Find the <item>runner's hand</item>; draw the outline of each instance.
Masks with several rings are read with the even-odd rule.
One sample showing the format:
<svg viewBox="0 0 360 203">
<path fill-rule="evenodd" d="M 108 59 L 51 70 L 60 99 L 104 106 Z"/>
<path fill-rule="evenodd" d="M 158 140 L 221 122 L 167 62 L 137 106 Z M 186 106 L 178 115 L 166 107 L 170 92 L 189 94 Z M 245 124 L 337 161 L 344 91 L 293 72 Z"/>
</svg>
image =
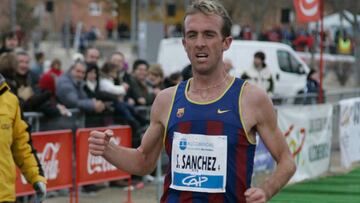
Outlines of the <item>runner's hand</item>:
<svg viewBox="0 0 360 203">
<path fill-rule="evenodd" d="M 89 146 L 89 151 L 92 155 L 96 156 L 100 156 L 104 155 L 106 147 L 107 147 L 110 142 L 110 138 L 111 139 L 113 135 L 113 131 L 109 130 L 104 131 L 106 132 L 95 131 L 91 131 L 90 133 L 90 137 L 88 138 Z"/>
<path fill-rule="evenodd" d="M 260 188 L 249 188 L 244 194 L 246 198 L 246 203 L 265 203 L 266 201 L 266 194 L 264 190 Z"/>
</svg>

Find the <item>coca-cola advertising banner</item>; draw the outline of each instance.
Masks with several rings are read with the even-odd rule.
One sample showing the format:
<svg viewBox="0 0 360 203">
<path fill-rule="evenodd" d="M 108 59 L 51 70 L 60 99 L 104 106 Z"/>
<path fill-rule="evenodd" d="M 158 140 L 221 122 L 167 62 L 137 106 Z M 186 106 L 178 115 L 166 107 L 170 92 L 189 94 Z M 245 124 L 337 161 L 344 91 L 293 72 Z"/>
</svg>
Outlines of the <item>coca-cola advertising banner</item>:
<svg viewBox="0 0 360 203">
<path fill-rule="evenodd" d="M 88 143 L 88 139 L 91 131 L 96 130 L 100 131 L 104 131 L 108 129 L 112 130 L 114 133 L 113 141 L 117 144 L 122 146 L 131 147 L 131 130 L 129 126 L 112 126 L 114 127 L 102 128 L 93 128 L 79 129 L 76 134 L 76 156 L 77 170 L 76 179 L 77 185 L 83 185 L 102 182 L 112 180 L 130 178 L 130 174 L 124 172 L 118 169 L 114 166 L 108 162 L 101 156 L 94 156 L 89 153 Z"/>
<path fill-rule="evenodd" d="M 72 134 L 71 130 L 60 130 L 58 131 L 52 131 L 40 132 L 32 133 L 33 146 L 37 151 L 37 155 L 43 168 L 44 174 L 48 181 L 47 186 L 48 191 L 72 187 Z M 28 184 L 23 175 L 21 175 L 20 170 L 17 168 L 16 187 L 16 194 L 20 196 L 29 194 L 34 193 L 32 186 Z"/>
<path fill-rule="evenodd" d="M 322 0 L 293 0 L 295 9 L 297 16 L 297 20 L 304 23 L 309 22 L 316 21 L 320 20 L 320 12 L 321 4 L 323 3 Z"/>
</svg>

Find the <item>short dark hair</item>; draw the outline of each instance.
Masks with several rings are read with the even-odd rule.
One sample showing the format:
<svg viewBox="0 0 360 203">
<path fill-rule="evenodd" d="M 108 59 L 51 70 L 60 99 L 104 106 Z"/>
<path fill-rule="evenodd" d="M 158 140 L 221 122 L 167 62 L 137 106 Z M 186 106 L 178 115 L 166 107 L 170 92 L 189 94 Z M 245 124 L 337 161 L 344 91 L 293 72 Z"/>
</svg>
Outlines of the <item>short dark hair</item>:
<svg viewBox="0 0 360 203">
<path fill-rule="evenodd" d="M 173 81 L 174 81 L 180 78 L 181 76 L 182 78 L 182 75 L 180 71 L 176 71 L 178 72 L 175 72 L 171 74 L 170 75 L 168 78 Z"/>
<path fill-rule="evenodd" d="M 33 55 L 35 56 L 35 60 L 38 61 L 44 57 L 44 53 L 42 52 L 37 52 Z"/>
<path fill-rule="evenodd" d="M 8 31 L 10 32 L 5 32 L 2 36 L 2 46 L 5 47 L 5 43 L 6 39 L 10 39 L 18 36 L 16 34 L 14 31 Z"/>
<path fill-rule="evenodd" d="M 99 68 L 97 64 L 95 63 L 84 63 L 85 68 L 86 66 L 85 78 L 84 78 L 86 81 L 89 72 L 92 72 L 90 71 L 95 70 L 96 76 L 96 81 L 99 81 Z M 82 61 L 81 63 L 83 63 Z"/>
<path fill-rule="evenodd" d="M 137 68 L 141 65 L 145 65 L 148 70 L 149 68 L 149 64 L 146 60 L 140 59 L 139 59 L 135 61 L 133 65 L 133 72 L 136 71 Z"/>
<path fill-rule="evenodd" d="M 258 58 L 261 59 L 263 67 L 266 67 L 266 65 L 265 61 L 266 57 L 264 53 L 265 52 L 259 51 L 254 54 L 254 58 Z"/>
<path fill-rule="evenodd" d="M 254 56 L 255 57 L 259 58 L 263 61 L 265 61 L 265 57 L 266 59 L 265 54 L 261 51 L 259 51 L 255 53 Z"/>
<path fill-rule="evenodd" d="M 215 0 L 195 0 L 187 9 L 185 14 L 184 21 L 188 15 L 191 15 L 197 13 L 202 13 L 206 15 L 217 15 L 221 17 L 223 21 L 221 32 L 223 36 L 223 37 L 227 37 L 231 36 L 232 21 L 227 11 L 224 7 L 219 1 Z M 185 28 L 184 31 L 182 32 L 185 32 Z"/>
<path fill-rule="evenodd" d="M 313 74 L 315 74 L 317 71 L 315 69 L 311 68 L 307 76 L 307 80 L 309 80 Z"/>
</svg>

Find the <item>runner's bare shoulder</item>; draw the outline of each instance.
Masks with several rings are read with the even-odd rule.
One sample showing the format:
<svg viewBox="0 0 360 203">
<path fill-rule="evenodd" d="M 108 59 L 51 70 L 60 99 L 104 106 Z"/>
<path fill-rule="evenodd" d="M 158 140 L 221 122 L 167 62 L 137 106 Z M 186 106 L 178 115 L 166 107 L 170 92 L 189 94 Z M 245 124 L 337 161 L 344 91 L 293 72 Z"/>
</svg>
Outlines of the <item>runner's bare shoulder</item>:
<svg viewBox="0 0 360 203">
<path fill-rule="evenodd" d="M 252 115 L 258 115 L 255 117 L 262 117 L 265 112 L 269 110 L 273 110 L 272 102 L 271 99 L 265 91 L 255 85 L 248 83 L 247 82 L 243 90 L 242 97 L 241 105 L 243 109 L 246 109 L 250 110 Z"/>
<path fill-rule="evenodd" d="M 243 95 L 243 97 L 252 102 L 264 102 L 264 100 L 268 100 L 269 98 L 268 94 L 262 89 L 255 85 L 248 82 L 245 85 L 242 95 Z"/>
<path fill-rule="evenodd" d="M 170 87 L 160 91 L 157 96 L 154 102 L 160 103 L 164 104 L 162 103 L 171 103 L 173 95 L 174 94 L 176 90 L 176 86 L 172 87 Z"/>
<path fill-rule="evenodd" d="M 158 93 L 152 106 L 152 117 L 154 116 L 165 122 L 166 118 L 167 118 L 168 112 L 172 103 L 172 100 L 176 90 L 176 86 L 174 87 L 170 87 L 163 90 Z"/>
</svg>

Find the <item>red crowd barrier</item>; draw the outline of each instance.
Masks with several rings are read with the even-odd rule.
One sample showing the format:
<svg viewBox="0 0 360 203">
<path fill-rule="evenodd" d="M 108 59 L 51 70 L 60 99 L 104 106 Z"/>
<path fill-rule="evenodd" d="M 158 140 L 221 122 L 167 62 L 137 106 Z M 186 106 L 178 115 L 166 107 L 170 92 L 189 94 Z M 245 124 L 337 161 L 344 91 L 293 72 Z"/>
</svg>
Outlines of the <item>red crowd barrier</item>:
<svg viewBox="0 0 360 203">
<path fill-rule="evenodd" d="M 120 170 L 108 162 L 103 158 L 99 156 L 94 156 L 89 153 L 88 143 L 88 139 L 91 131 L 95 130 L 102 131 L 109 129 L 114 132 L 114 136 L 115 142 L 122 146 L 131 147 L 131 128 L 128 126 L 112 126 L 114 127 L 98 128 L 94 128 L 78 129 L 76 133 L 76 187 L 84 185 L 122 179 L 130 179 L 131 175 Z M 78 189 L 75 189 L 76 198 L 76 202 L 78 202 Z M 131 196 L 132 195 L 128 194 L 128 202 L 131 202 Z"/>
<path fill-rule="evenodd" d="M 45 177 L 47 178 L 47 191 L 57 190 L 62 189 L 68 188 L 72 188 L 72 167 L 73 165 L 72 160 L 73 143 L 71 130 L 59 130 L 57 131 L 52 131 L 40 132 L 32 133 L 32 138 L 34 147 L 37 151 L 37 154 L 43 168 Z M 19 196 L 27 195 L 35 193 L 31 185 L 26 182 L 25 178 L 21 174 L 19 169 L 17 169 L 16 184 L 16 195 Z"/>
<path fill-rule="evenodd" d="M 73 136 L 71 130 L 63 130 L 40 132 L 32 133 L 33 144 L 43 168 L 45 177 L 47 178 L 47 191 L 50 191 L 69 188 L 71 193 L 70 196 L 70 202 L 72 202 L 72 189 L 75 188 L 76 202 L 78 202 L 78 186 L 115 180 L 124 179 L 129 179 L 129 186 L 131 183 L 131 175 L 118 169 L 106 161 L 104 158 L 92 156 L 89 152 L 88 145 L 88 139 L 90 135 L 90 132 L 94 130 L 103 131 L 110 128 L 114 133 L 115 142 L 122 146 L 131 147 L 131 128 L 128 126 L 114 126 L 112 127 L 78 129 L 76 133 L 76 166 L 74 167 L 75 162 L 73 162 Z M 16 184 L 16 196 L 22 196 L 36 193 L 21 174 L 19 169 L 17 169 Z M 76 168 L 76 182 L 74 188 L 72 183 L 73 173 L 73 168 Z M 129 189 L 127 202 L 131 202 L 131 190 Z"/>
</svg>

